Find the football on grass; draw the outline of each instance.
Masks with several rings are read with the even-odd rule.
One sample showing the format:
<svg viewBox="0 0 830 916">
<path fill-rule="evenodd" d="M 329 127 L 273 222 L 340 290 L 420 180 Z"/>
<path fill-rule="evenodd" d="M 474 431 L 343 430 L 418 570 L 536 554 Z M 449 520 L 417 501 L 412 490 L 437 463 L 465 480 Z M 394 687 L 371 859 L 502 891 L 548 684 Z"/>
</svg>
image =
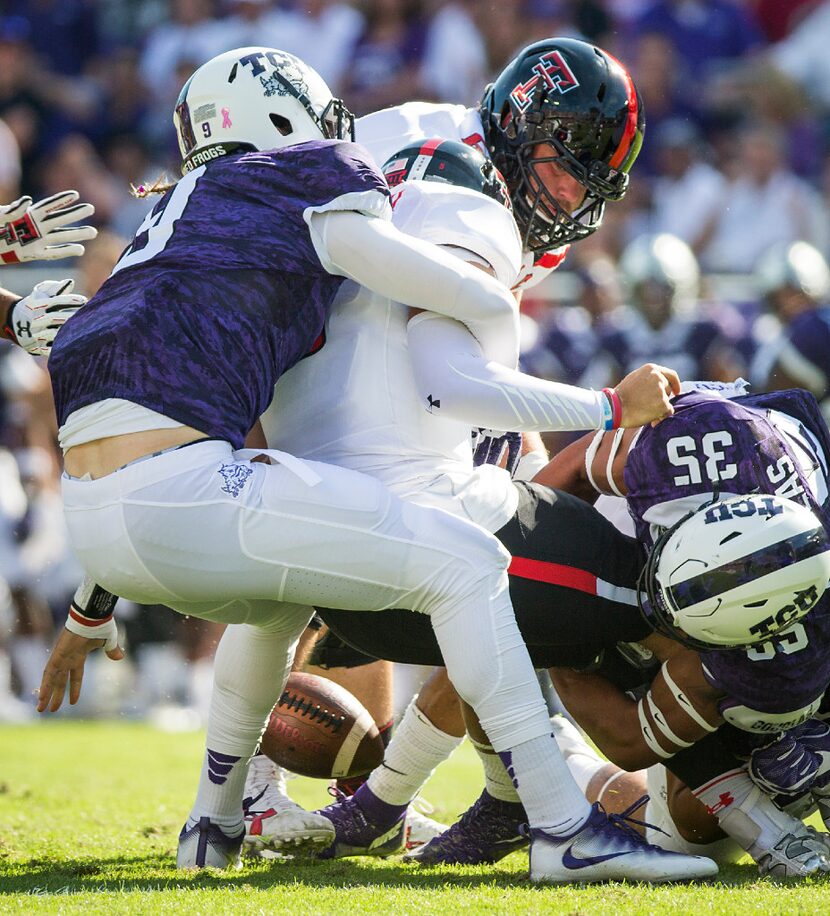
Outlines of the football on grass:
<svg viewBox="0 0 830 916">
<path fill-rule="evenodd" d="M 377 725 L 363 705 L 348 690 L 325 678 L 305 673 L 292 673 L 280 698 L 273 710 L 262 740 L 261 750 L 277 764 L 299 775 L 317 778 L 342 778 L 368 773 L 383 761 L 384 747 Z"/>
</svg>

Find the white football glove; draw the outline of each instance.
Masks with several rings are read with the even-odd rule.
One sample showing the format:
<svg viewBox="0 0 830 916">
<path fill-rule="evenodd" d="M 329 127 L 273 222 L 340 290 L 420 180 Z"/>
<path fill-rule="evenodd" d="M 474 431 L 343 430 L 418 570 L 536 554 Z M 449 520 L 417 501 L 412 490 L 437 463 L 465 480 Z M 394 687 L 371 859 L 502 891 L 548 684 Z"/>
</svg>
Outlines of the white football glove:
<svg viewBox="0 0 830 916">
<path fill-rule="evenodd" d="M 10 264 L 38 260 L 50 260 L 83 255 L 84 247 L 81 242 L 95 238 L 98 230 L 91 226 L 72 226 L 68 224 L 90 217 L 94 212 L 93 205 L 86 203 L 78 204 L 79 194 L 72 189 L 51 196 L 33 204 L 30 196 L 23 197 L 8 205 L 0 207 L 0 261 Z"/>
<path fill-rule="evenodd" d="M 74 315 L 77 310 L 87 302 L 87 298 L 78 294 L 73 294 L 74 280 L 68 279 L 59 281 L 49 280 L 37 284 L 29 295 L 21 299 L 8 309 L 5 332 L 12 340 L 32 355 L 48 356 L 57 333 L 66 321 Z"/>
</svg>

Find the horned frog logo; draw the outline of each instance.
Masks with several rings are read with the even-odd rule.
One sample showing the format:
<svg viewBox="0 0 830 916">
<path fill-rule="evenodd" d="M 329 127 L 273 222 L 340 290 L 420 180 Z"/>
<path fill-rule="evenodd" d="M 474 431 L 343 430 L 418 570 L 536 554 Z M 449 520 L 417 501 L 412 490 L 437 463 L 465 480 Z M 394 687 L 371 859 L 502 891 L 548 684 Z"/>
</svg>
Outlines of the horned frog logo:
<svg viewBox="0 0 830 916">
<path fill-rule="evenodd" d="M 247 465 L 235 464 L 224 464 L 218 469 L 218 473 L 223 477 L 224 482 L 220 489 L 229 494 L 236 499 L 243 488 L 249 477 L 253 474 L 253 470 Z"/>
<path fill-rule="evenodd" d="M 295 60 L 287 55 L 281 55 L 271 54 L 268 60 L 279 69 L 269 76 L 259 76 L 266 97 L 271 97 L 275 95 L 301 97 L 307 96 L 309 91 L 301 70 L 297 65 Z"/>
</svg>

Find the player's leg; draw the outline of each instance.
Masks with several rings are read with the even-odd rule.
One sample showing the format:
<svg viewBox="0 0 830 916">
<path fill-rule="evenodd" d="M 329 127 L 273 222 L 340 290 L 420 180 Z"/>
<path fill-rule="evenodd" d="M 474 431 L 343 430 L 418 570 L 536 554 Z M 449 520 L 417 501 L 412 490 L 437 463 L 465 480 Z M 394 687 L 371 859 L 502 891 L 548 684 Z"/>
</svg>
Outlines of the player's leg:
<svg viewBox="0 0 830 916">
<path fill-rule="evenodd" d="M 67 515 L 98 502 L 72 538 L 89 572 L 126 596 L 176 604 L 226 599 L 237 603 L 224 622 L 250 622 L 243 600 L 266 598 L 300 606 L 312 602 L 357 609 L 409 606 L 429 615 L 447 667 L 458 693 L 474 707 L 493 744 L 511 769 L 535 832 L 531 876 L 536 880 L 594 880 L 616 876 L 665 878 L 709 873 L 708 863 L 679 858 L 659 863 L 649 848 L 620 850 L 600 865 L 584 860 L 578 874 L 563 865 L 562 855 L 587 843 L 621 846 L 604 817 L 592 811 L 571 778 L 550 734 L 546 707 L 510 605 L 506 570 L 508 555 L 485 531 L 448 515 L 398 501 L 375 480 L 327 466 L 284 458 L 278 467 L 236 460 L 224 443 L 201 443 L 130 466 L 115 475 L 69 486 Z M 106 551 L 90 515 L 120 528 L 120 537 L 107 537 Z M 86 495 L 71 506 L 79 486 Z M 106 564 L 98 558 L 98 551 L 108 554 Z"/>
<path fill-rule="evenodd" d="M 245 832 L 243 801 L 248 765 L 268 717 L 288 676 L 297 642 L 312 614 L 311 608 L 266 602 L 247 601 L 245 611 L 256 623 L 227 626 L 215 655 L 213 688 L 207 725 L 206 746 L 195 802 L 180 837 L 177 863 L 181 867 L 225 866 L 237 856 Z M 220 620 L 224 609 L 233 612 L 233 607 L 219 609 L 194 604 L 179 606 L 194 616 Z M 323 823 L 323 842 L 327 832 Z"/>
<path fill-rule="evenodd" d="M 795 816 L 780 808 L 751 781 L 741 760 L 736 757 L 723 735 L 730 725 L 722 728 L 667 760 L 665 766 L 675 778 L 672 782 L 673 792 L 669 794 L 667 803 L 675 828 L 674 834 L 681 845 L 697 838 L 701 829 L 709 830 L 700 810 L 693 807 L 691 799 L 696 799 L 715 819 L 720 830 L 758 863 L 760 873 L 783 877 L 794 877 L 826 872 L 830 869 L 830 855 L 826 834 L 818 834 Z M 709 839 L 714 835 L 708 832 L 703 837 Z"/>
</svg>

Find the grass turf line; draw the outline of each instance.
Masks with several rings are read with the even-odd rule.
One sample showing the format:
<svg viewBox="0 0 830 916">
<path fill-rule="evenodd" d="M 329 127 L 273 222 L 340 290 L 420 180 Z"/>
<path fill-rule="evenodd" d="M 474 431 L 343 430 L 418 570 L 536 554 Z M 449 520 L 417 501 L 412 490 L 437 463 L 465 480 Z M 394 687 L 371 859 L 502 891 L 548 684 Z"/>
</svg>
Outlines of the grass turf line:
<svg viewBox="0 0 830 916">
<path fill-rule="evenodd" d="M 0 727 L 0 913 L 203 913 L 378 914 L 529 914 L 533 913 L 650 914 L 785 914 L 830 912 L 830 879 L 782 884 L 760 879 L 751 864 L 723 869 L 717 884 L 652 887 L 620 884 L 590 887 L 533 887 L 526 881 L 527 853 L 517 852 L 493 867 L 419 869 L 394 860 L 354 859 L 331 862 L 256 862 L 235 873 L 178 873 L 174 866 L 177 835 L 193 797 L 202 751 L 202 734 L 164 734 L 140 724 L 58 722 L 34 727 Z M 426 792 L 438 819 L 450 823 L 478 795 L 480 782 L 477 760 L 466 745 L 435 776 Z M 324 805 L 328 800 L 323 783 L 299 779 L 288 784 L 293 798 L 308 806 Z"/>
</svg>

